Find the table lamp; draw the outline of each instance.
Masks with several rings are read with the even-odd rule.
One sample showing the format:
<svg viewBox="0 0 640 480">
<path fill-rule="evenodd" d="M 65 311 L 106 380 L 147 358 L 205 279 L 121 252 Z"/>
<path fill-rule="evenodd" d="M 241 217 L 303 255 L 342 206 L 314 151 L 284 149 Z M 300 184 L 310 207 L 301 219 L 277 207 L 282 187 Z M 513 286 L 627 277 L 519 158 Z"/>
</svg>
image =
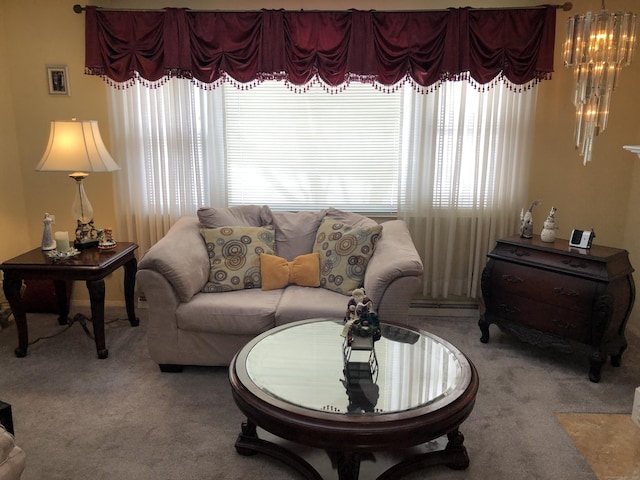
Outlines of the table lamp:
<svg viewBox="0 0 640 480">
<path fill-rule="evenodd" d="M 49 142 L 42 158 L 36 167 L 36 171 L 57 171 L 72 172 L 68 176 L 76 181 L 76 189 L 74 201 L 72 205 L 72 213 L 77 223 L 75 235 L 74 247 L 81 250 L 98 244 L 97 231 L 93 224 L 93 208 L 86 195 L 82 181 L 92 172 L 111 172 L 120 168 L 115 162 L 106 148 L 101 137 L 97 121 L 93 120 L 83 121 L 78 121 L 74 119 L 70 121 L 51 121 Z"/>
</svg>

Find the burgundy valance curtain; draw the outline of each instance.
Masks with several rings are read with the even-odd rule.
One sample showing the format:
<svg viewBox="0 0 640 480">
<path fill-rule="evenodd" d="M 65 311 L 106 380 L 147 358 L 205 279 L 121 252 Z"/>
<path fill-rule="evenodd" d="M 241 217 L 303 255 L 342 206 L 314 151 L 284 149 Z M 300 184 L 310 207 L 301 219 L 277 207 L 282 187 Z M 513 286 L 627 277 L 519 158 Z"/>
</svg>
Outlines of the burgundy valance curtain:
<svg viewBox="0 0 640 480">
<path fill-rule="evenodd" d="M 103 76 L 112 82 L 125 83 L 139 80 L 151 83 L 174 77 L 190 78 L 205 86 L 211 86 L 222 79 L 231 79 L 244 85 L 267 79 L 284 79 L 295 85 L 304 85 L 317 77 L 333 88 L 355 80 L 391 86 L 408 79 L 421 87 L 430 87 L 440 81 L 469 78 L 482 85 L 505 78 L 514 84 L 521 85 L 549 78 L 553 70 L 556 10 L 554 6 L 526 9 L 477 10 L 467 8 L 454 8 L 444 11 L 389 12 L 375 11 L 297 11 L 269 10 L 242 12 L 196 12 L 181 8 L 170 8 L 160 11 L 111 11 L 86 6 L 86 73 Z"/>
</svg>

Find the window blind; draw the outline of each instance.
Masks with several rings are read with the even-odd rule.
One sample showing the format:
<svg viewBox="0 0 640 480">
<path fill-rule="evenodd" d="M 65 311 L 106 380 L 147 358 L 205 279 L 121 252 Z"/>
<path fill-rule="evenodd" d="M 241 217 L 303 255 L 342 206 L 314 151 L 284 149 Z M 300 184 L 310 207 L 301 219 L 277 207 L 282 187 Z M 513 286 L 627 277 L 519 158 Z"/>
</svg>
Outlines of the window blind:
<svg viewBox="0 0 640 480">
<path fill-rule="evenodd" d="M 229 85 L 224 85 L 225 113 L 226 171 L 229 205 L 266 204 L 277 210 L 313 210 L 331 207 L 366 213 L 396 212 L 397 204 L 399 164 L 400 160 L 401 92 L 388 93 L 379 91 L 367 84 L 355 83 L 340 92 L 327 92 L 318 83 L 303 94 L 294 92 L 283 82 L 267 81 L 249 90 L 241 90 Z"/>
</svg>

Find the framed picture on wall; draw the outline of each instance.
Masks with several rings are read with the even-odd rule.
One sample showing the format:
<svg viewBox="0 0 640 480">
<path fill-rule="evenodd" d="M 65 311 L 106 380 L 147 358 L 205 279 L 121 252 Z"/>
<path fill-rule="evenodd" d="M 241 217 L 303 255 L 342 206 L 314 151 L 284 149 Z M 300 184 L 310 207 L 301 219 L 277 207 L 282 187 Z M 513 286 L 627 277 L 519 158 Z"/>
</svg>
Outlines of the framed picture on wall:
<svg viewBox="0 0 640 480">
<path fill-rule="evenodd" d="M 47 65 L 47 70 L 49 94 L 52 95 L 70 95 L 69 80 L 67 65 Z"/>
</svg>

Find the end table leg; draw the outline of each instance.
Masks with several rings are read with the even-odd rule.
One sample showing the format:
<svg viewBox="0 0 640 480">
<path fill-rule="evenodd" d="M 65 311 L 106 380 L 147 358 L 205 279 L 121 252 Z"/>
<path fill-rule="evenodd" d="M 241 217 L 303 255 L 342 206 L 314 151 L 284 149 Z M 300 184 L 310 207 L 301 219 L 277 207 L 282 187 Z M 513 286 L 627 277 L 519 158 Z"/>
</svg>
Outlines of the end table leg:
<svg viewBox="0 0 640 480">
<path fill-rule="evenodd" d="M 28 331 L 26 313 L 22 301 L 21 294 L 22 280 L 12 272 L 8 271 L 4 272 L 3 290 L 11 308 L 15 320 L 18 333 L 18 346 L 15 350 L 16 357 L 24 357 L 27 355 L 28 343 Z"/>
<path fill-rule="evenodd" d="M 67 295 L 66 282 L 62 280 L 54 280 L 54 286 L 58 304 L 58 314 L 59 312 L 58 323 L 60 325 L 67 325 L 69 322 L 68 316 L 69 314 L 69 305 L 67 301 Z"/>
<path fill-rule="evenodd" d="M 91 281 L 86 282 L 89 293 L 91 306 L 91 312 L 94 335 L 98 358 L 103 359 L 108 358 L 108 350 L 106 349 L 104 323 L 105 286 L 104 278 L 99 280 Z"/>
<path fill-rule="evenodd" d="M 135 278 L 137 270 L 137 261 L 134 257 L 124 265 L 125 272 L 124 281 L 124 291 L 127 314 L 131 326 L 139 326 L 139 320 L 135 314 L 134 292 L 135 288 Z"/>
</svg>

